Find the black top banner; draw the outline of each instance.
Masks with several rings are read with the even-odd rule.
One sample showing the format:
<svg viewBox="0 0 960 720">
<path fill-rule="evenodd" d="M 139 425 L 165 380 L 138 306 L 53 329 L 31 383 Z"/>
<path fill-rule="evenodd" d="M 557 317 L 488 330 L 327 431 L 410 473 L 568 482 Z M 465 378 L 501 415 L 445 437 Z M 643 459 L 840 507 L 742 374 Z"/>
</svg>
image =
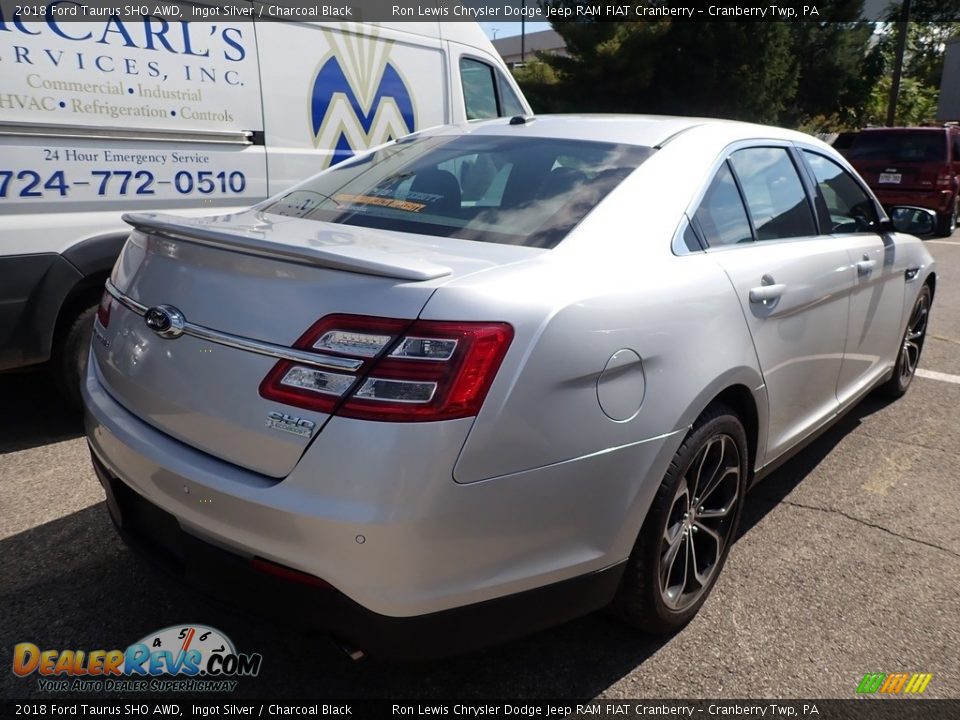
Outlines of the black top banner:
<svg viewBox="0 0 960 720">
<path fill-rule="evenodd" d="M 198 22 L 233 21 L 332 22 L 451 22 L 486 21 L 509 22 L 532 21 L 545 22 L 632 21 L 641 22 L 668 21 L 705 22 L 718 21 L 819 22 L 884 21 L 898 16 L 902 0 L 863 0 L 861 7 L 829 0 L 636 0 L 629 2 L 574 0 L 426 0 L 419 2 L 404 0 L 207 0 L 201 2 L 142 2 L 126 0 L 56 0 L 44 2 L 25 0 L 0 0 L 0 31 L 11 29 L 8 25 L 37 21 L 53 23 L 102 21 L 175 21 Z M 960 21 L 960 2 L 942 2 L 938 0 L 913 0 L 915 19 L 931 21 Z"/>
</svg>

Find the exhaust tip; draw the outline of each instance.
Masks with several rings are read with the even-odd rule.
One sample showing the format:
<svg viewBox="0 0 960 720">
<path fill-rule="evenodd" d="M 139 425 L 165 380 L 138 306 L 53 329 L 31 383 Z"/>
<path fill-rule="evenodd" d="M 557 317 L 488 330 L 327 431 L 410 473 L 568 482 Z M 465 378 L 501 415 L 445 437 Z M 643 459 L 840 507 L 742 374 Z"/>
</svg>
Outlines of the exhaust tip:
<svg viewBox="0 0 960 720">
<path fill-rule="evenodd" d="M 349 658 L 352 662 L 361 662 L 366 656 L 363 651 L 336 637 L 331 636 L 331 640 L 335 646 Z"/>
</svg>

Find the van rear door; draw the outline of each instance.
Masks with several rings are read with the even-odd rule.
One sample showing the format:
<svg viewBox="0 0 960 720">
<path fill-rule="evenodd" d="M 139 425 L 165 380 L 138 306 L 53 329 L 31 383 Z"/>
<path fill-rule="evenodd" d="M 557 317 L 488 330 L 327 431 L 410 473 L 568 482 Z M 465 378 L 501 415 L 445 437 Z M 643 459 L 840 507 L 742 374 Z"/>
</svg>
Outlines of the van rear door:
<svg viewBox="0 0 960 720">
<path fill-rule="evenodd" d="M 289 23 L 267 22 L 255 25 L 263 77 L 272 79 L 263 86 L 263 107 L 270 189 L 272 195 L 354 154 L 424 128 L 450 122 L 445 58 L 436 23 L 364 24 Z"/>
<path fill-rule="evenodd" d="M 136 22 L 112 16 L 101 21 L 70 23 L 69 29 L 54 22 L 17 21 L 4 28 L 4 97 L 0 133 L 0 216 L 29 215 L 39 228 L 56 225 L 47 219 L 52 213 L 118 211 L 112 218 L 116 230 L 120 232 L 119 211 L 204 207 L 245 206 L 266 196 L 265 159 L 261 145 L 260 80 L 253 29 L 249 23 Z M 0 254 L 18 252 L 15 234 L 0 222 Z M 62 241 L 23 249 L 35 253 L 64 247 Z"/>
</svg>

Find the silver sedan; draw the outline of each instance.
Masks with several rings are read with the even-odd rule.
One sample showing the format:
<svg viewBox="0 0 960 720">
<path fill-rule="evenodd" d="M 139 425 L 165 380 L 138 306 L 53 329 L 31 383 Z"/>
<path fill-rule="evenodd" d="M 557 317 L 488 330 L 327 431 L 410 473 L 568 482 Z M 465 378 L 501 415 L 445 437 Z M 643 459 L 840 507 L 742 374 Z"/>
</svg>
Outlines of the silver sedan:
<svg viewBox="0 0 960 720">
<path fill-rule="evenodd" d="M 731 548 L 747 489 L 876 388 L 895 398 L 906 391 L 918 363 L 937 281 L 931 256 L 912 233 L 933 231 L 928 212 L 901 207 L 888 216 L 842 156 L 810 136 L 771 127 L 690 118 L 561 116 L 503 119 L 425 131 L 348 160 L 241 214 L 195 219 L 149 214 L 127 216 L 134 229 L 111 276 L 97 316 L 84 391 L 90 449 L 114 519 L 124 536 L 191 581 L 270 616 L 294 616 L 331 632 L 350 646 L 384 655 L 438 655 L 503 640 L 606 606 L 640 629 L 669 633 L 688 623 L 705 601 Z"/>
</svg>

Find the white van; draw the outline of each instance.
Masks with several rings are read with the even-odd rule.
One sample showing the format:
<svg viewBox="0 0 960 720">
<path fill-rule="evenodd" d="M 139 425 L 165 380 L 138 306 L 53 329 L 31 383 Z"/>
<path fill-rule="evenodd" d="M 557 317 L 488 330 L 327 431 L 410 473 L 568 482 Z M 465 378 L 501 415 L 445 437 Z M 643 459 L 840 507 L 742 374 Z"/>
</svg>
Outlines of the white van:
<svg viewBox="0 0 960 720">
<path fill-rule="evenodd" d="M 196 215 L 247 207 L 359 151 L 431 126 L 479 118 L 528 114 L 531 110 L 495 50 L 476 23 L 394 23 L 186 22 L 109 18 L 101 22 L 13 21 L 0 17 L 0 257 L 0 371 L 53 360 L 55 376 L 71 398 L 79 402 L 78 372 L 85 359 L 93 315 L 107 276 L 130 229 L 119 219 L 123 212 L 160 209 Z"/>
</svg>

